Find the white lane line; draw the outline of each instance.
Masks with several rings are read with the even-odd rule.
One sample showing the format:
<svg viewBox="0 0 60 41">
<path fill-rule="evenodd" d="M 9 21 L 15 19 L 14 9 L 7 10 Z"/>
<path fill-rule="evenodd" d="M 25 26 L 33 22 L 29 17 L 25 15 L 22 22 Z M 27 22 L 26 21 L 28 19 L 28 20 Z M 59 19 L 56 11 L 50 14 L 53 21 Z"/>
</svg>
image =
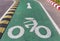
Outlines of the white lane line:
<svg viewBox="0 0 60 41">
<path fill-rule="evenodd" d="M 10 7 L 3 15 L 0 19 L 0 22 L 8 12 L 12 7 L 12 5 L 13 7 L 16 2 L 17 1 L 13 0 L 13 3 Z"/>
<path fill-rule="evenodd" d="M 42 2 L 40 2 L 36 0 L 34 1 L 38 2 L 46 13 L 48 17 L 56 29 L 58 33 L 59 35 L 60 33 L 60 29 L 54 21 L 47 11 L 41 3 Z"/>
</svg>

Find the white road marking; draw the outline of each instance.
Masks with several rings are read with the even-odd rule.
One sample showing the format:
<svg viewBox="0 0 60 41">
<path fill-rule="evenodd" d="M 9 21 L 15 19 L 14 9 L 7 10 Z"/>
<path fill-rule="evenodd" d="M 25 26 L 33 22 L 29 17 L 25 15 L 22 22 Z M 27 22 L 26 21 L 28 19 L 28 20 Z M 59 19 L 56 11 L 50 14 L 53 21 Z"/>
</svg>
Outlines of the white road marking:
<svg viewBox="0 0 60 41">
<path fill-rule="evenodd" d="M 4 14 L 0 19 L 0 22 L 4 17 L 12 7 L 12 5 L 13 7 L 16 2 L 17 1 L 13 0 L 13 3 L 10 7 Z"/>
<path fill-rule="evenodd" d="M 28 24 L 24 26 L 27 28 L 31 28 L 28 26 L 33 25 L 35 24 L 33 24 Z"/>
<path fill-rule="evenodd" d="M 25 23 L 32 22 L 30 21 L 25 21 L 27 22 L 23 22 Z"/>
<path fill-rule="evenodd" d="M 48 17 L 56 29 L 58 33 L 59 35 L 60 33 L 60 29 L 54 21 L 47 11 L 41 3 L 42 2 L 40 2 L 36 0 L 34 1 L 38 2 L 46 13 Z"/>
<path fill-rule="evenodd" d="M 29 2 L 28 1 L 27 6 L 28 4 L 27 9 L 32 9 L 32 8 Z"/>
<path fill-rule="evenodd" d="M 51 21 L 54 26 L 60 35 L 60 29 L 59 28 L 52 18 L 49 14 L 44 7 L 39 1 L 35 0 L 37 2 L 38 2 L 46 13 L 48 17 Z M 1 21 L 10 9 L 11 7 L 12 9 L 12 7 L 16 2 L 17 1 L 13 0 L 14 2 L 11 6 L 5 13 L 0 19 L 0 21 Z M 28 3 L 29 5 L 28 9 L 31 9 L 30 3 Z"/>
<path fill-rule="evenodd" d="M 23 36 L 24 32 L 25 31 L 23 27 L 19 26 L 13 26 L 15 27 L 11 27 L 8 31 L 8 36 L 13 39 L 15 39 L 19 38 Z M 15 35 L 13 33 L 14 29 L 16 29 L 17 27 L 20 31 L 19 34 Z"/>
<path fill-rule="evenodd" d="M 48 27 L 44 26 L 38 26 L 35 30 L 36 35 L 41 38 L 46 38 L 44 39 L 49 38 L 51 37 L 51 31 Z M 44 28 L 45 29 L 47 33 L 45 35 L 41 34 L 39 30 L 42 28 Z"/>
</svg>

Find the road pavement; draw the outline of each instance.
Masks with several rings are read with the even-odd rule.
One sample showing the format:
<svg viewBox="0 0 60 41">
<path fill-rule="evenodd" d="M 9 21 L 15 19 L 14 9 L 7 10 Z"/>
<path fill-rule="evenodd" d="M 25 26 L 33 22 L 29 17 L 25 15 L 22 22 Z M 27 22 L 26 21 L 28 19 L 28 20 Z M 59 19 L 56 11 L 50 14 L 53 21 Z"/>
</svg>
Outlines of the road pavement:
<svg viewBox="0 0 60 41">
<path fill-rule="evenodd" d="M 7 11 L 10 6 L 12 5 L 13 1 L 1 0 L 0 1 L 0 18 L 1 18 L 3 14 Z"/>
<path fill-rule="evenodd" d="M 55 22 L 58 26 L 60 29 L 60 11 L 55 8 L 49 3 L 48 2 L 47 0 L 37 0 L 41 2 L 47 11 Z"/>
<path fill-rule="evenodd" d="M 20 0 L 19 6 L 17 8 L 9 24 L 6 29 L 6 30 L 0 40 L 1 41 L 60 41 L 60 36 L 57 31 L 56 29 L 48 17 L 47 14 L 42 7 L 41 4 L 40 4 L 34 0 Z"/>
</svg>

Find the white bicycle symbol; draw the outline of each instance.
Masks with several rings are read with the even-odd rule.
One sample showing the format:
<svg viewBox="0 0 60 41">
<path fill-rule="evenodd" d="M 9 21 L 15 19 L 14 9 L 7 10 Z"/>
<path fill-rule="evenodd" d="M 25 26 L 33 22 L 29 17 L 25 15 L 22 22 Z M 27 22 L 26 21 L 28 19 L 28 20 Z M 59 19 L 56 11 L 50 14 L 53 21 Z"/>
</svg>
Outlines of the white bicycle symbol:
<svg viewBox="0 0 60 41">
<path fill-rule="evenodd" d="M 44 26 L 36 26 L 38 25 L 37 21 L 33 18 L 25 18 L 26 20 L 30 20 L 23 23 L 27 23 L 32 21 L 34 23 L 32 24 L 26 24 L 25 27 L 28 28 L 30 27 L 28 26 L 35 25 L 31 28 L 30 32 L 33 32 L 34 31 L 37 36 L 41 38 L 50 38 L 51 36 L 51 31 L 48 27 Z M 23 27 L 21 26 L 13 26 L 15 27 L 11 27 L 8 31 L 8 36 L 13 39 L 17 39 L 23 36 L 25 31 Z M 16 29 L 17 28 L 21 29 L 20 30 L 19 34 L 17 35 L 13 35 L 12 33 L 14 29 Z M 43 28 L 46 30 L 46 33 L 47 31 L 46 35 L 41 34 L 39 31 L 39 29 L 40 29 Z"/>
</svg>

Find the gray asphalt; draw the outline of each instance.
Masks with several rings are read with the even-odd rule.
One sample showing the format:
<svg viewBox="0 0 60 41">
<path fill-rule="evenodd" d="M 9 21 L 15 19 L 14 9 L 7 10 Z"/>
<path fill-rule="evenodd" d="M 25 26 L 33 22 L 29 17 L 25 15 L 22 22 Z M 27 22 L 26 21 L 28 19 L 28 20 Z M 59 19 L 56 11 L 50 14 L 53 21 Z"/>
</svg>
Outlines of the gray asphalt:
<svg viewBox="0 0 60 41">
<path fill-rule="evenodd" d="M 13 1 L 6 1 L 0 0 L 0 18 L 1 18 L 3 14 L 7 11 L 10 6 L 12 5 Z"/>
<path fill-rule="evenodd" d="M 47 0 L 37 0 L 41 2 L 50 15 L 55 22 L 58 26 L 60 29 L 60 11 L 55 8 L 49 3 L 48 4 Z"/>
<path fill-rule="evenodd" d="M 48 4 L 47 0 L 37 0 L 41 2 L 50 15 L 58 26 L 60 27 L 60 11 L 55 8 L 49 3 Z M 0 0 L 0 19 L 1 17 L 11 5 L 13 2 L 11 1 L 6 2 L 8 1 L 2 1 Z"/>
</svg>

